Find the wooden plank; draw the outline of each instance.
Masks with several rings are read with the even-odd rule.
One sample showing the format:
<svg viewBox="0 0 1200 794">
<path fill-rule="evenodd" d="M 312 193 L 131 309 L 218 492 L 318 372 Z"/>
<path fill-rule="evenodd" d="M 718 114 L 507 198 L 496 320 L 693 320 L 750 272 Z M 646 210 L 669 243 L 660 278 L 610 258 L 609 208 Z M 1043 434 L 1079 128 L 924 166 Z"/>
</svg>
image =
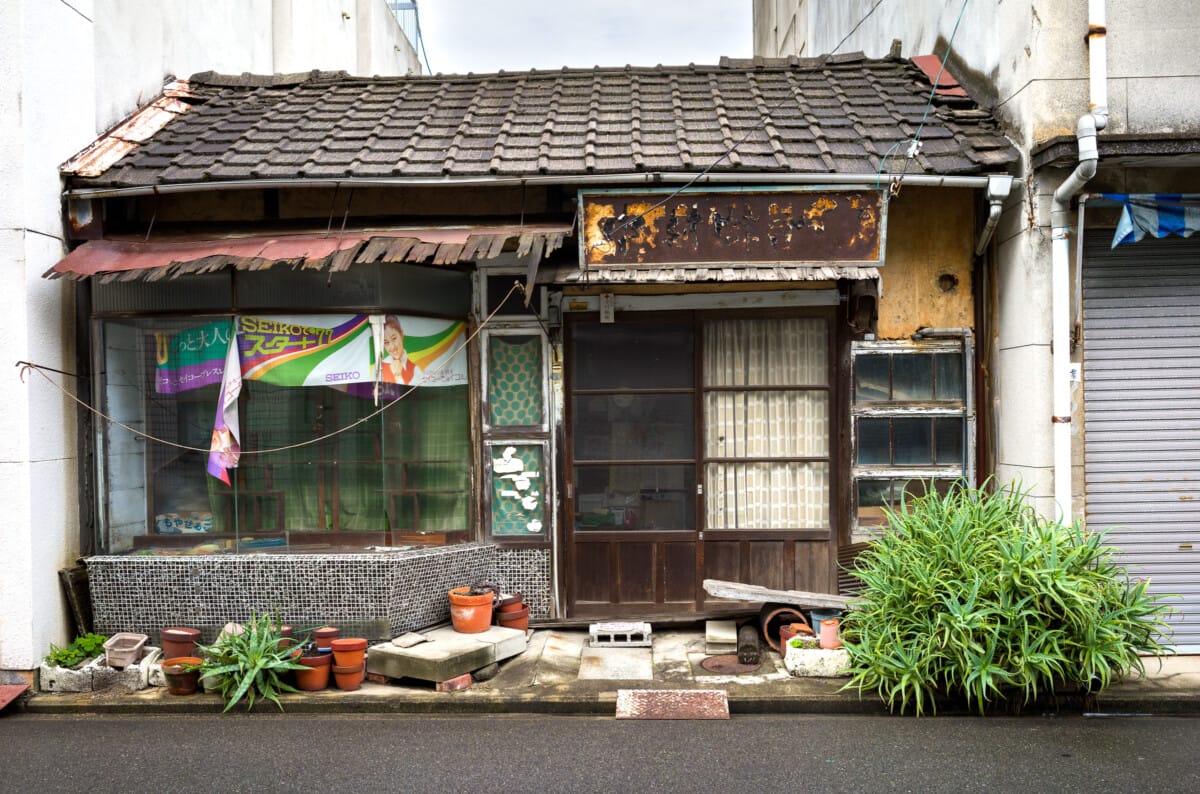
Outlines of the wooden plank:
<svg viewBox="0 0 1200 794">
<path fill-rule="evenodd" d="M 759 586 L 721 580 L 705 579 L 702 585 L 707 593 L 718 598 L 765 603 L 791 604 L 810 607 L 825 607 L 843 609 L 852 606 L 853 598 L 822 593 L 791 590 L 775 590 Z"/>
</svg>

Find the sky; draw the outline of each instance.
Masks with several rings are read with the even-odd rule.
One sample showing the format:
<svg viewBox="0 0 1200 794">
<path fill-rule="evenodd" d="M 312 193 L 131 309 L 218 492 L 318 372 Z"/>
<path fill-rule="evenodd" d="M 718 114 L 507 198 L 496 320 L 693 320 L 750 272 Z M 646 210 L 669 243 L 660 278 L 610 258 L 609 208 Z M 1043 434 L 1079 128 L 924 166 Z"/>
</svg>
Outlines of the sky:
<svg viewBox="0 0 1200 794">
<path fill-rule="evenodd" d="M 494 72 L 593 66 L 715 64 L 722 55 L 745 58 L 752 56 L 751 0 L 500 0 L 419 0 L 420 24 L 430 68 L 433 73 Z"/>
</svg>

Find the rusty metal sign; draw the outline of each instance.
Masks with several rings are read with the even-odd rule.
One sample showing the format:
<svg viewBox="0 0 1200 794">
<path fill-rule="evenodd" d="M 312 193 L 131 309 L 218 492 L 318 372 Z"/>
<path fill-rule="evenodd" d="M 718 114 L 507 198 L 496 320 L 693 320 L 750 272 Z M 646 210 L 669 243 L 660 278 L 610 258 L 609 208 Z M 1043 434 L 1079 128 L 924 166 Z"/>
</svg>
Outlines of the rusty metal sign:
<svg viewBox="0 0 1200 794">
<path fill-rule="evenodd" d="M 790 191 L 784 190 L 687 192 L 664 199 L 663 194 L 580 193 L 584 227 L 580 240 L 582 266 L 720 263 L 734 267 L 739 263 L 831 263 L 876 266 L 882 265 L 885 202 L 881 190 L 848 190 Z"/>
</svg>

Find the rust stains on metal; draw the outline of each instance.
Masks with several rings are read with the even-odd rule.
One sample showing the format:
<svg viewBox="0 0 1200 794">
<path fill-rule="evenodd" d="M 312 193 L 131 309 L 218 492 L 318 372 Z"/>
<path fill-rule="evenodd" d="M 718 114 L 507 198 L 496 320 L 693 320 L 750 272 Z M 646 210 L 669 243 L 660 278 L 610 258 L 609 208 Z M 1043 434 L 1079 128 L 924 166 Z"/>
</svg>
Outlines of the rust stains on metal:
<svg viewBox="0 0 1200 794">
<path fill-rule="evenodd" d="M 144 280 L 150 281 L 224 269 L 263 270 L 277 265 L 308 270 L 343 271 L 355 265 L 371 263 L 428 262 L 438 265 L 452 265 L 497 257 L 506 247 L 542 255 L 558 249 L 571 228 L 565 224 L 548 224 L 536 227 L 446 228 L 385 231 L 355 231 L 334 235 L 302 234 L 215 239 L 189 239 L 169 241 L 99 240 L 84 243 L 58 262 L 45 276 L 80 279 L 98 276 L 102 282 Z"/>
<path fill-rule="evenodd" d="M 729 719 L 727 693 L 723 690 L 618 690 L 615 717 L 619 719 Z"/>
<path fill-rule="evenodd" d="M 192 105 L 188 100 L 194 97 L 186 80 L 173 80 L 164 87 L 163 93 L 149 104 L 140 108 L 65 163 L 59 167 L 62 174 L 86 177 L 99 176 L 140 144 L 153 136 L 175 118 L 189 109 Z"/>
<path fill-rule="evenodd" d="M 882 257 L 883 200 L 881 191 L 861 190 L 682 193 L 665 201 L 654 195 L 583 195 L 583 228 L 581 259 L 584 267 L 604 266 L 721 263 L 737 268 L 737 263 L 848 264 L 879 265 Z"/>
</svg>

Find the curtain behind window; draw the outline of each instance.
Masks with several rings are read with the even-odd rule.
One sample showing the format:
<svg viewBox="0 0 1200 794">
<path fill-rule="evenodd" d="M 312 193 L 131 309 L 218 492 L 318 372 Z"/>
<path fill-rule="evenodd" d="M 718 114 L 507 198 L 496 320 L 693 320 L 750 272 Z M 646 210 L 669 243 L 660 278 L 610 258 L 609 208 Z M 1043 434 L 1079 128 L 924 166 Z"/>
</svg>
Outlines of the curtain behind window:
<svg viewBox="0 0 1200 794">
<path fill-rule="evenodd" d="M 723 459 L 705 464 L 707 528 L 776 529 L 828 527 L 829 520 L 829 404 L 828 385 L 828 342 L 826 321 L 816 318 L 723 319 L 706 323 L 704 333 L 705 457 Z"/>
</svg>

